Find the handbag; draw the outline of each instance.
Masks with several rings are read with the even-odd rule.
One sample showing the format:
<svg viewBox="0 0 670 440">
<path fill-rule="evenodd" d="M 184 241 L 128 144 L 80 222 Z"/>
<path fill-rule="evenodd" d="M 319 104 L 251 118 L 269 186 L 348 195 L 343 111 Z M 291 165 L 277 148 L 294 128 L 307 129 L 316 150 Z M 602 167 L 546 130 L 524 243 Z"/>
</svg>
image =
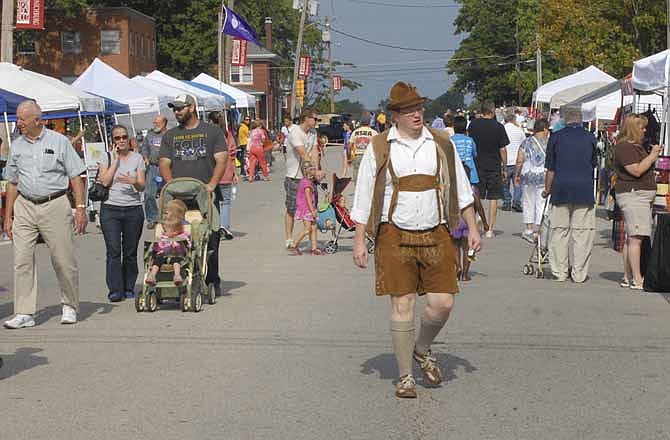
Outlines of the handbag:
<svg viewBox="0 0 670 440">
<path fill-rule="evenodd" d="M 96 202 L 103 202 L 107 200 L 109 196 L 109 188 L 104 186 L 98 179 L 99 177 L 99 167 L 94 181 L 91 185 L 88 191 L 88 196 L 91 201 Z M 111 156 L 109 152 L 107 152 L 108 164 L 111 163 Z"/>
</svg>

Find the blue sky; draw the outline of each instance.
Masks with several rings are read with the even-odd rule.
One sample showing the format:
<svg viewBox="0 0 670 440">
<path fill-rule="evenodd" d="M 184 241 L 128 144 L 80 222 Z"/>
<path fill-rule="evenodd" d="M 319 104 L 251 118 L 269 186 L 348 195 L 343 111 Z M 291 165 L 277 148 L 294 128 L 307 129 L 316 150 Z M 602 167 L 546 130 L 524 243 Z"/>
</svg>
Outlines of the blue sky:
<svg viewBox="0 0 670 440">
<path fill-rule="evenodd" d="M 330 16 L 333 28 L 355 36 L 391 45 L 412 48 L 439 49 L 456 49 L 462 37 L 454 35 L 454 21 L 459 8 L 428 8 L 421 5 L 454 5 L 451 1 L 429 0 L 371 0 L 371 2 L 399 5 L 418 5 L 410 8 L 400 8 L 359 3 L 357 0 L 320 0 L 319 17 Z M 336 95 L 336 99 L 358 100 L 371 109 L 375 109 L 380 100 L 386 97 L 393 83 L 400 80 L 413 82 L 424 96 L 434 98 L 447 91 L 450 81 L 444 68 L 453 52 L 436 53 L 407 51 L 376 46 L 332 32 L 333 58 L 339 61 L 356 64 L 357 68 L 339 67 L 336 73 L 364 84 L 361 88 L 352 92 L 345 90 Z"/>
</svg>

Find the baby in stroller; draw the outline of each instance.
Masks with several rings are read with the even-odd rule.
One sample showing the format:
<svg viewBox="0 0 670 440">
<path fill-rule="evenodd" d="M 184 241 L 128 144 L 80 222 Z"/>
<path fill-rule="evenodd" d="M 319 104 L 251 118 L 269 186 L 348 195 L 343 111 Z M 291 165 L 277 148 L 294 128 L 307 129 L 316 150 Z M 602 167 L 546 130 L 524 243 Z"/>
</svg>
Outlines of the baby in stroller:
<svg viewBox="0 0 670 440">
<path fill-rule="evenodd" d="M 152 252 L 152 263 L 150 271 L 146 278 L 146 284 L 151 286 L 156 285 L 156 277 L 162 265 L 167 264 L 171 264 L 174 272 L 173 281 L 176 286 L 183 285 L 183 279 L 181 275 L 181 265 L 191 244 L 190 234 L 189 231 L 184 229 L 185 215 L 187 208 L 186 204 L 182 200 L 175 199 L 167 203 L 166 210 L 166 218 L 163 226 L 164 228 L 159 240 L 153 245 Z"/>
</svg>

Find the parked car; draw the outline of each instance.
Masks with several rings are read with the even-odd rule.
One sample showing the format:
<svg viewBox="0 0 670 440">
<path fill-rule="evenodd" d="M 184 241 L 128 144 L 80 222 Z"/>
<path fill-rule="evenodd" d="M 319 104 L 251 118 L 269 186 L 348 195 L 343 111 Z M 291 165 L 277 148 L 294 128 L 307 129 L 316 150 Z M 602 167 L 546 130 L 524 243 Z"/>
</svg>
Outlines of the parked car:
<svg viewBox="0 0 670 440">
<path fill-rule="evenodd" d="M 319 116 L 317 131 L 319 137 L 325 136 L 328 138 L 328 142 L 343 142 L 343 124 L 351 119 L 351 115 L 347 114 L 342 115 L 340 114 L 323 114 Z"/>
</svg>

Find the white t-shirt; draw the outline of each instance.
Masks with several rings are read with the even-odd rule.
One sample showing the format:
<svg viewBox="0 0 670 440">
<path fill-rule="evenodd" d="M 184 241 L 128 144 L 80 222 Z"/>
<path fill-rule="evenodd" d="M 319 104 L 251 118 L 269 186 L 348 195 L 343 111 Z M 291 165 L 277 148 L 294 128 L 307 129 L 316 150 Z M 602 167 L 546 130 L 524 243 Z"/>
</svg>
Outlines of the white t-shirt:
<svg viewBox="0 0 670 440">
<path fill-rule="evenodd" d="M 301 165 L 301 157 L 295 148 L 299 146 L 304 146 L 308 154 L 310 153 L 316 144 L 316 131 L 312 129 L 309 133 L 305 133 L 300 125 L 296 125 L 291 128 L 288 137 L 287 150 L 286 177 L 301 179 L 303 178 L 300 163 Z"/>
<path fill-rule="evenodd" d="M 290 131 L 290 129 L 286 126 L 282 126 L 281 128 L 281 132 L 283 136 L 283 143 L 282 141 L 283 146 L 287 146 L 288 144 L 288 138 Z"/>
<path fill-rule="evenodd" d="M 511 166 L 515 165 L 518 151 L 521 144 L 526 138 L 526 137 L 522 129 L 516 125 L 510 122 L 503 124 L 510 142 L 506 147 L 507 157 L 507 165 Z"/>
</svg>

